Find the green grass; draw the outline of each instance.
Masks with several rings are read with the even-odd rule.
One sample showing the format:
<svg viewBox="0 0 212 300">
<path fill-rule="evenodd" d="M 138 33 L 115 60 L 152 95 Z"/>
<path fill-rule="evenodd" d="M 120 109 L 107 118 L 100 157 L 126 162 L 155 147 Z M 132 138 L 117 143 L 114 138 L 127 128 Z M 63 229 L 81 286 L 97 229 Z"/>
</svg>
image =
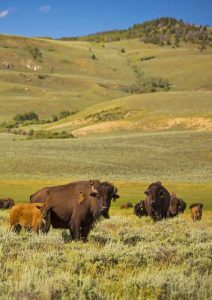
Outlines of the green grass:
<svg viewBox="0 0 212 300">
<path fill-rule="evenodd" d="M 180 182 L 211 182 L 211 135 L 210 131 L 170 131 L 172 132 L 150 133 L 120 133 L 98 137 L 95 136 L 83 138 L 48 140 L 26 140 L 25 137 L 11 134 L 0 134 L 0 150 L 1 154 L 0 161 L 0 174 L 1 178 L 41 178 L 63 179 L 76 178 L 99 178 L 113 180 L 146 181 L 162 180 Z"/>
<path fill-rule="evenodd" d="M 94 299 L 169 299 L 202 300 L 210 299 L 212 294 L 211 283 L 211 219 L 209 213 L 203 213 L 203 218 L 201 222 L 192 223 L 188 215 L 155 224 L 147 217 L 140 219 L 134 216 L 127 217 L 118 215 L 114 215 L 110 220 L 103 220 L 97 224 L 95 228 L 90 234 L 88 243 L 74 242 L 64 243 L 60 230 L 51 230 L 48 235 L 36 235 L 23 232 L 18 236 L 9 231 L 8 211 L 0 212 L 0 262 L 1 268 L 0 279 L 1 285 L 0 298 L 9 299 Z M 64 238 L 68 234 L 63 231 Z"/>
</svg>

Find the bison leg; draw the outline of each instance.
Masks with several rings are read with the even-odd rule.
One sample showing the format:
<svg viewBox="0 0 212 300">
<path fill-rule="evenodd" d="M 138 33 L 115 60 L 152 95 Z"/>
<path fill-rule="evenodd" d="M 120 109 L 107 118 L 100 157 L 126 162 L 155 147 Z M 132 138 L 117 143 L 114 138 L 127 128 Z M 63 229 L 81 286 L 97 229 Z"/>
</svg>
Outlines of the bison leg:
<svg viewBox="0 0 212 300">
<path fill-rule="evenodd" d="M 76 221 L 74 222 L 71 221 L 70 228 L 70 233 L 73 240 L 77 240 L 80 239 L 80 224 L 77 220 L 77 223 Z"/>
<path fill-rule="evenodd" d="M 90 231 L 92 227 L 90 224 L 86 224 L 88 225 L 82 227 L 81 230 L 81 238 L 83 242 L 87 242 L 88 238 L 87 238 Z"/>
<path fill-rule="evenodd" d="M 15 224 L 11 226 L 11 230 L 15 233 L 19 234 L 22 228 L 23 227 L 19 224 Z"/>
</svg>

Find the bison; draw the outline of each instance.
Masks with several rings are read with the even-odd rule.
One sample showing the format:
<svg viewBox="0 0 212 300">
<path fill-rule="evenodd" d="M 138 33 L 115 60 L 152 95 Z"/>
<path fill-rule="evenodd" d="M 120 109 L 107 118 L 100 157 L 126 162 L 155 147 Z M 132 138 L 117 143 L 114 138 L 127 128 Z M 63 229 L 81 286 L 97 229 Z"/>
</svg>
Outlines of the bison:
<svg viewBox="0 0 212 300">
<path fill-rule="evenodd" d="M 119 197 L 117 194 L 117 189 L 111 184 L 107 182 L 101 182 L 98 180 L 91 180 L 89 181 L 78 181 L 63 185 L 48 187 L 42 189 L 33 194 L 30 198 L 30 202 L 44 202 L 54 207 L 51 212 L 51 223 L 54 228 L 66 228 L 70 230 L 71 237 L 75 240 L 80 239 L 86 242 L 89 233 L 95 221 L 102 215 L 106 218 L 109 218 L 109 211 L 111 200 Z"/>
<path fill-rule="evenodd" d="M 172 193 L 171 195 L 170 206 L 168 212 L 168 217 L 173 217 L 178 216 L 179 213 L 183 213 L 186 207 L 186 203 L 181 199 L 178 199 L 175 193 Z"/>
<path fill-rule="evenodd" d="M 168 212 L 170 204 L 170 195 L 168 191 L 162 186 L 161 182 L 157 182 L 150 184 L 148 188 L 145 192 L 147 196 L 144 202 L 146 210 L 148 214 L 154 221 L 158 221 L 164 218 L 168 218 Z"/>
<path fill-rule="evenodd" d="M 202 213 L 203 205 L 202 203 L 194 203 L 190 205 L 190 211 L 191 217 L 193 221 L 200 221 L 202 217 Z"/>
<path fill-rule="evenodd" d="M 122 209 L 126 209 L 134 207 L 132 206 L 134 205 L 130 202 L 128 202 L 123 204 L 119 207 Z"/>
<path fill-rule="evenodd" d="M 179 213 L 184 213 L 184 212 L 186 208 L 186 206 L 187 206 L 185 201 L 181 199 L 179 199 L 180 202 Z"/>
<path fill-rule="evenodd" d="M 39 203 L 35 203 L 33 204 L 19 204 L 12 207 L 10 211 L 10 224 L 11 230 L 17 233 L 21 231 L 22 227 L 28 230 L 32 230 L 38 234 L 40 230 L 43 234 L 48 232 L 50 227 L 50 212 L 52 208 L 47 204 Z"/>
<path fill-rule="evenodd" d="M 145 202 L 146 201 L 142 200 L 141 201 L 135 204 L 134 209 L 134 214 L 140 218 L 140 217 L 144 216 L 148 216 L 148 213 L 145 207 Z"/>
<path fill-rule="evenodd" d="M 14 207 L 15 203 L 13 199 L 9 198 L 4 198 L 6 199 L 0 199 L 0 209 L 10 209 L 13 205 Z"/>
</svg>

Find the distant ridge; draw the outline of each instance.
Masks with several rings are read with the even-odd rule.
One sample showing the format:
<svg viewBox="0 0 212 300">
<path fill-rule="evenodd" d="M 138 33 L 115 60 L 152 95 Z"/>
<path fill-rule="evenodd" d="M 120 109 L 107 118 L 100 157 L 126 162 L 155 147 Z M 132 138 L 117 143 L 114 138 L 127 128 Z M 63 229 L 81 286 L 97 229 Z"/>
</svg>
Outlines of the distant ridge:
<svg viewBox="0 0 212 300">
<path fill-rule="evenodd" d="M 182 43 L 189 43 L 200 44 L 203 49 L 207 46 L 212 46 L 212 32 L 207 26 L 191 24 L 187 23 L 180 19 L 180 20 L 174 18 L 168 17 L 161 17 L 153 20 L 138 24 L 135 24 L 127 29 L 123 30 L 114 30 L 102 32 L 97 33 L 84 36 L 74 37 L 64 37 L 60 40 L 78 40 L 94 42 L 110 42 L 122 40 L 129 39 L 139 38 L 142 42 L 149 43 L 157 44 L 161 46 L 166 45 L 171 45 L 178 46 Z"/>
</svg>

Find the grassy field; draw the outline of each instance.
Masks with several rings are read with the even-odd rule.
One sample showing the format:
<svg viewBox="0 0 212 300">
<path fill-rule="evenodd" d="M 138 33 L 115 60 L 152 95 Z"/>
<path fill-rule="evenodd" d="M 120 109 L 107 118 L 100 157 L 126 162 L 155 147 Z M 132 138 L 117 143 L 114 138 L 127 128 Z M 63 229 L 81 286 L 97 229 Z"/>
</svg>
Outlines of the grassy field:
<svg viewBox="0 0 212 300">
<path fill-rule="evenodd" d="M 195 183 L 206 182 L 211 182 L 211 153 L 212 137 L 210 131 L 188 131 L 170 132 L 163 133 L 132 133 L 128 134 L 118 133 L 113 135 L 97 136 L 83 138 L 48 140 L 29 140 L 13 134 L 0 134 L 0 150 L 1 154 L 0 161 L 0 174 L 1 178 L 15 178 L 19 179 L 34 178 L 56 179 L 83 178 L 98 178 L 110 180 L 137 181 L 142 181 L 147 182 L 156 180 L 182 182 L 191 182 Z"/>
<path fill-rule="evenodd" d="M 88 243 L 74 242 L 64 243 L 63 238 L 67 237 L 68 232 L 51 230 L 47 236 L 43 235 L 38 236 L 24 232 L 17 236 L 9 231 L 8 216 L 8 211 L 0 212 L 0 263 L 1 267 L 0 280 L 1 285 L 0 294 L 0 299 L 119 299 L 169 299 L 202 300 L 211 299 L 212 292 L 211 285 L 211 240 L 212 236 L 211 227 L 211 213 L 204 213 L 202 222 L 192 223 L 187 214 L 171 220 L 155 224 L 148 218 L 139 219 L 134 216 L 121 216 L 115 213 L 110 220 L 104 220 L 98 223 L 90 235 Z"/>
<path fill-rule="evenodd" d="M 88 243 L 74 242 L 64 243 L 67 232 L 53 230 L 46 236 L 38 236 L 24 232 L 17 236 L 9 231 L 8 211 L 0 211 L 0 299 L 107 299 L 208 300 L 212 298 L 211 281 L 211 263 L 212 157 L 212 50 L 208 48 L 202 52 L 193 44 L 176 48 L 144 44 L 136 40 L 108 43 L 70 42 L 0 35 L 0 122 L 9 121 L 18 113 L 36 111 L 41 119 L 51 119 L 53 115 L 67 109 L 74 114 L 57 122 L 41 125 L 22 126 L 24 130 L 35 129 L 72 132 L 77 138 L 63 139 L 30 139 L 23 135 L 0 133 L 0 198 L 11 197 L 18 203 L 28 202 L 30 195 L 41 187 L 67 183 L 75 180 L 95 178 L 109 181 L 117 186 L 121 197 L 111 205 L 111 219 L 99 222 L 91 233 Z M 186 213 L 174 219 L 153 224 L 149 218 L 139 219 L 133 215 L 133 209 L 125 210 L 120 209 L 120 204 L 130 201 L 134 204 L 145 197 L 144 191 L 149 184 L 159 179 L 170 192 L 174 192 L 187 203 Z M 147 78 L 169 79 L 171 90 L 142 94 L 133 94 L 128 91 L 137 81 L 138 69 Z M 197 223 L 191 223 L 188 207 L 193 202 L 204 203 L 203 220 Z"/>
</svg>

